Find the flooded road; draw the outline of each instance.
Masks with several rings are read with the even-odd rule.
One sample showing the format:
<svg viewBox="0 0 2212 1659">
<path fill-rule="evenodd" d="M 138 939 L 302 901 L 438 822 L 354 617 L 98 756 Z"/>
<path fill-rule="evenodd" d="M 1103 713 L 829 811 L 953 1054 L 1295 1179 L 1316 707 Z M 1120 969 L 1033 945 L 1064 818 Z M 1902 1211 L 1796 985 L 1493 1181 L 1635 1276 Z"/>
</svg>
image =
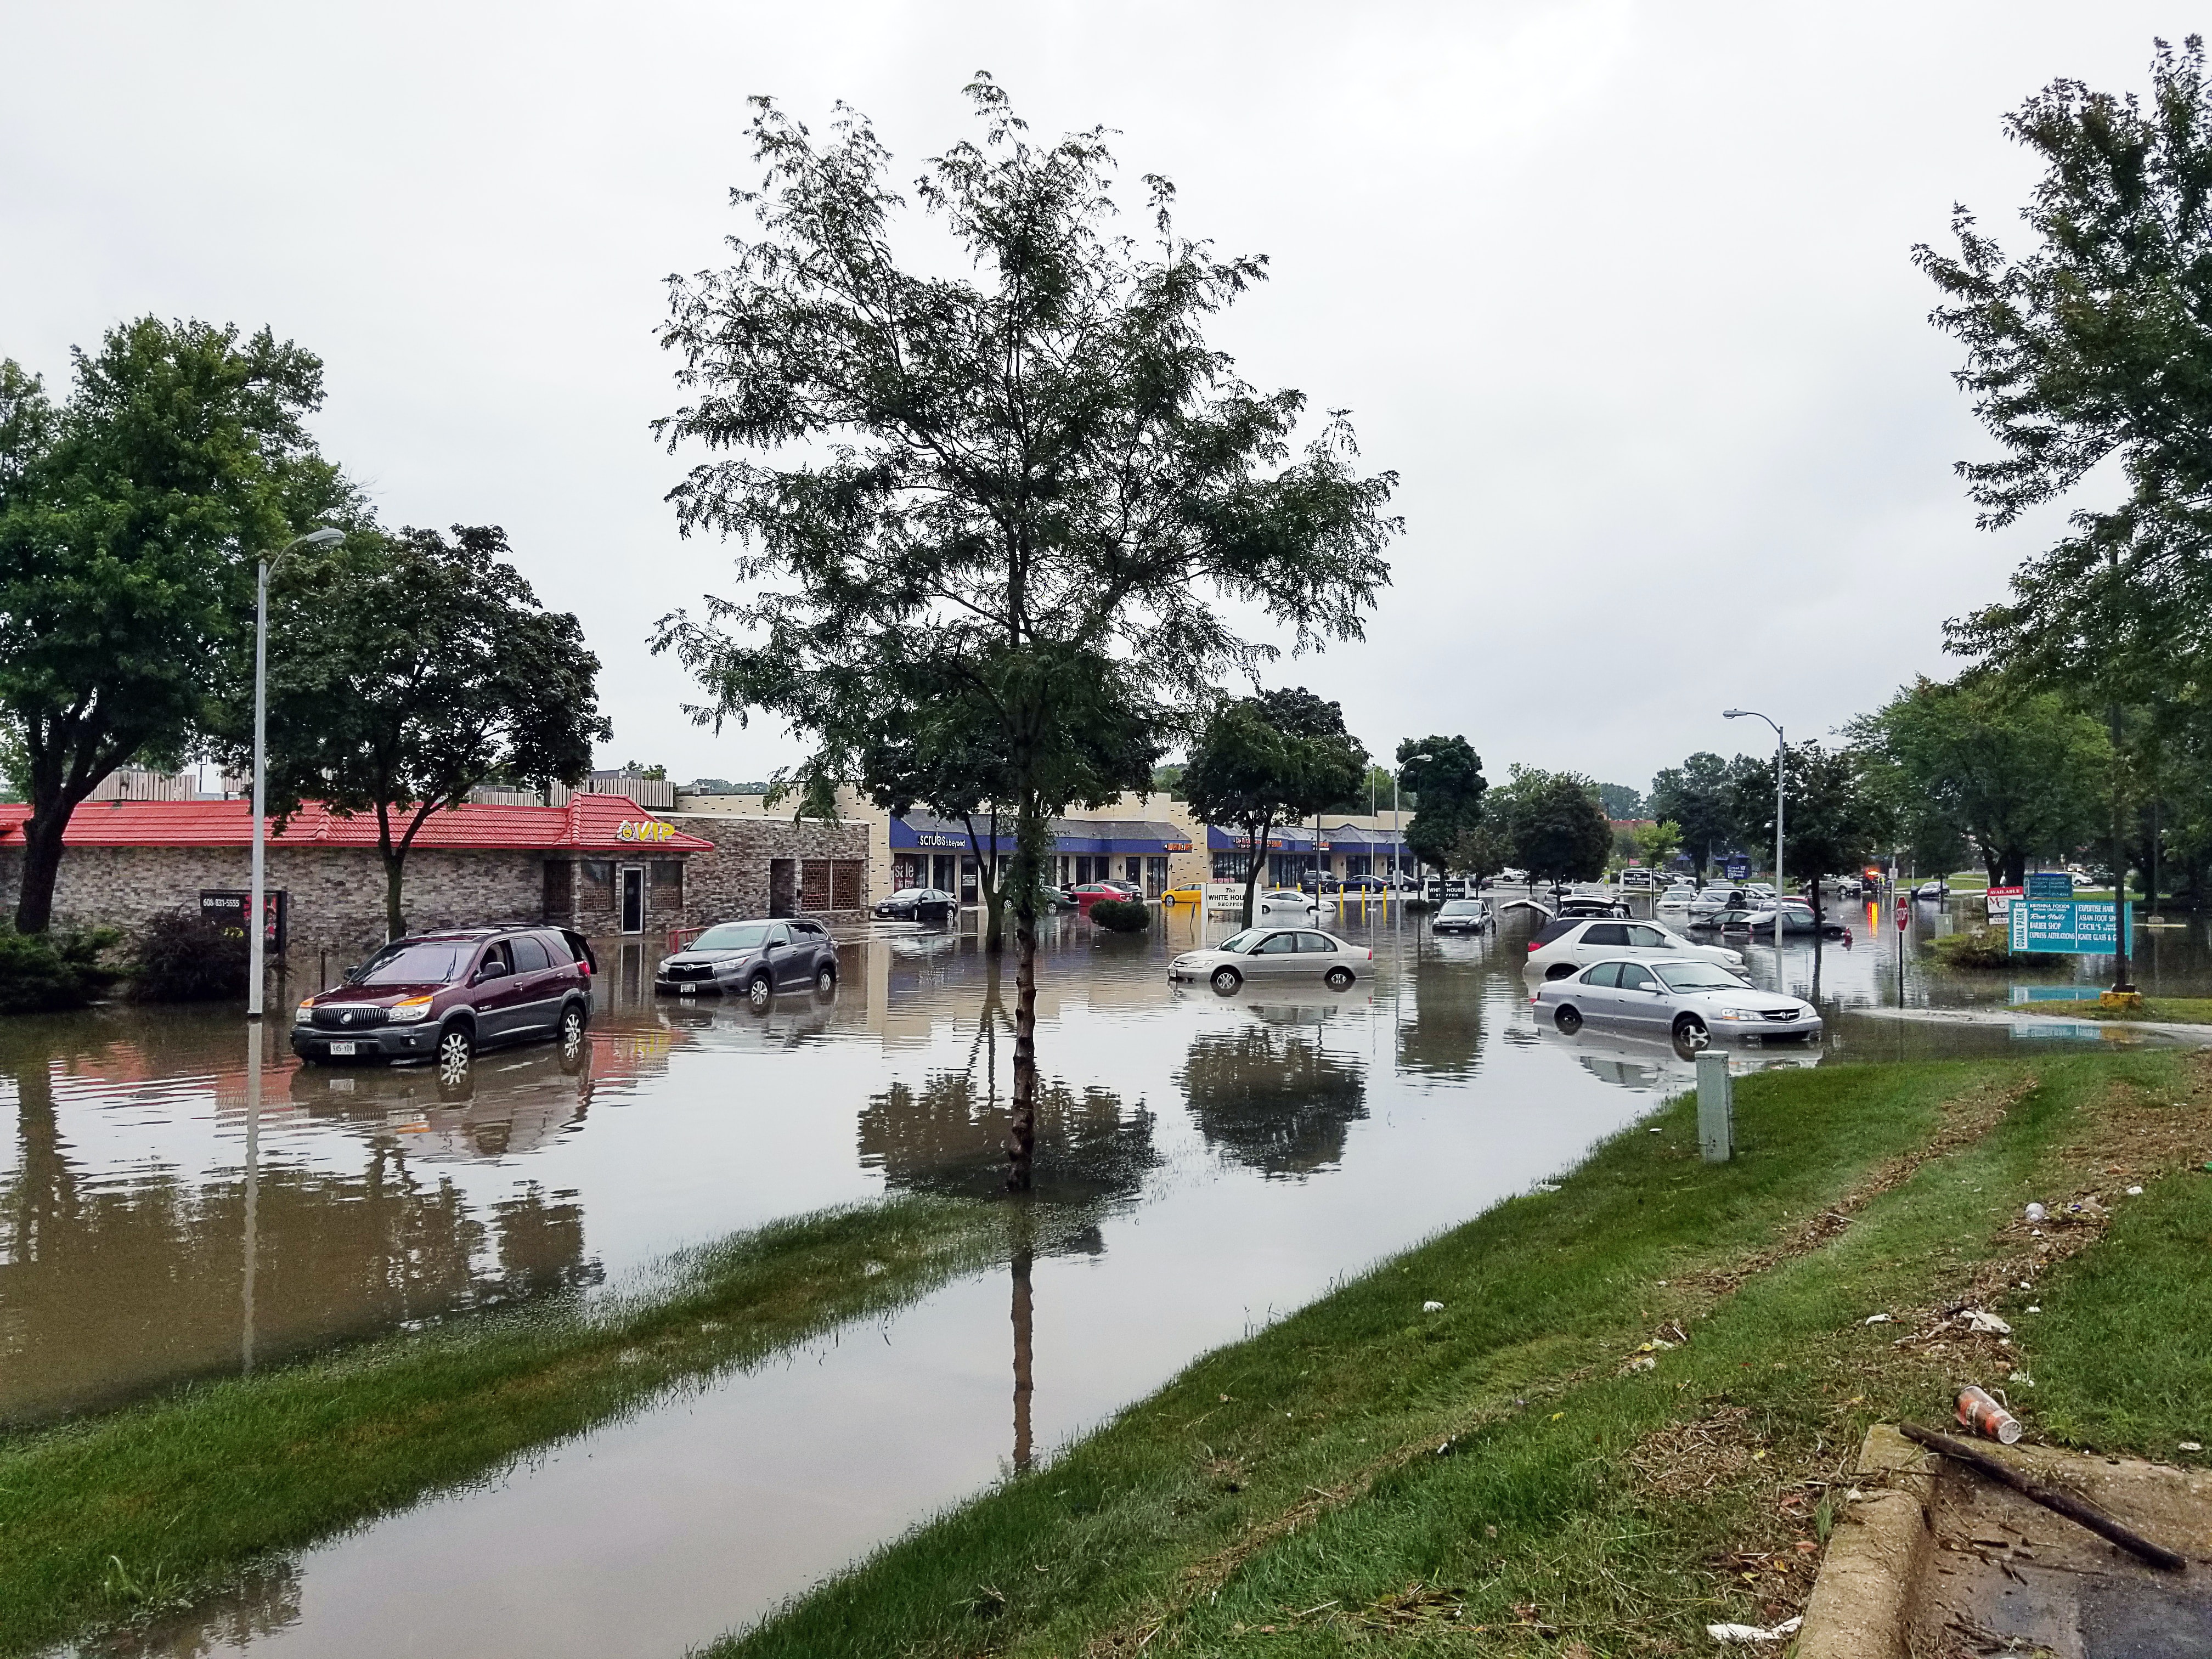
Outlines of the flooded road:
<svg viewBox="0 0 2212 1659">
<path fill-rule="evenodd" d="M 1335 1279 L 1542 1179 L 1691 1079 L 1691 1066 L 1665 1044 L 1585 1030 L 1570 1040 L 1529 1018 L 1523 932 L 1452 941 L 1354 912 L 1334 930 L 1376 949 L 1377 974 L 1347 993 L 1170 988 L 1164 959 L 1198 940 L 1188 913 L 1134 940 L 1058 921 L 1041 964 L 1039 1203 L 1079 1206 L 1084 1225 L 1054 1255 L 1020 1255 L 1022 1208 L 1006 1206 L 1011 1264 L 559 1446 L 490 1484 L 427 1502 L 309 1552 L 151 1638 L 141 1652 L 299 1655 L 677 1653 L 750 1620 L 896 1532 L 1079 1433 L 1212 1348 L 1323 1293 Z M 945 931 L 851 942 L 836 993 L 781 997 L 766 1011 L 652 997 L 646 944 L 607 942 L 588 1042 L 487 1056 L 458 1091 L 423 1072 L 306 1069 L 270 1051 L 252 1107 L 246 1037 L 234 1012 L 106 1012 L 0 1025 L 0 1100 L 16 1131 L 0 1157 L 0 1416 L 27 1423 L 422 1321 L 539 1296 L 630 1283 L 674 1249 L 806 1209 L 892 1191 L 994 1192 L 1009 1068 L 1011 990 L 968 934 Z M 1754 977 L 1818 999 L 1831 1021 L 1824 1048 L 1747 1051 L 1748 1065 L 2002 1050 L 2021 1041 L 2005 1027 L 1930 1027 L 1881 1016 L 1899 996 L 1894 933 L 1852 908 L 1856 948 L 1748 947 Z M 1907 1004 L 2002 1003 L 2008 982 L 1926 971 L 1911 947 L 1958 919 L 1921 905 L 1903 976 Z M 2212 973 L 2193 927 L 2144 949 L 2144 989 L 2202 994 Z"/>
</svg>

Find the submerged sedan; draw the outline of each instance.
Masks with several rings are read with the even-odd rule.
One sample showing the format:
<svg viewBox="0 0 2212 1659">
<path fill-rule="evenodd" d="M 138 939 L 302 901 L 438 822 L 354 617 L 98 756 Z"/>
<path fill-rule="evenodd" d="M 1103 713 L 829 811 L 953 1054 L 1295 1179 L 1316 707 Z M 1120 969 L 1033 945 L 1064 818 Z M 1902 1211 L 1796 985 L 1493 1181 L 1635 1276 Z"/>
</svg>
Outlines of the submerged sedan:
<svg viewBox="0 0 2212 1659">
<path fill-rule="evenodd" d="M 1717 1038 L 1769 1041 L 1785 1037 L 1818 1041 L 1824 1027 L 1817 1010 L 1801 999 L 1752 987 L 1717 964 L 1685 957 L 1642 961 L 1612 959 L 1539 987 L 1531 1000 L 1540 1018 L 1547 1014 L 1560 1032 L 1573 1033 L 1587 1022 L 1639 1029 L 1650 1034 L 1669 1036 L 1681 1048 L 1703 1049 Z"/>
<path fill-rule="evenodd" d="M 1264 984 L 1309 981 L 1336 990 L 1349 989 L 1359 975 L 1372 972 L 1373 951 L 1311 928 L 1255 927 L 1243 930 L 1214 946 L 1179 954 L 1170 963 L 1169 976 L 1172 982 L 1206 981 L 1221 995 L 1231 994 L 1248 980 Z"/>
</svg>

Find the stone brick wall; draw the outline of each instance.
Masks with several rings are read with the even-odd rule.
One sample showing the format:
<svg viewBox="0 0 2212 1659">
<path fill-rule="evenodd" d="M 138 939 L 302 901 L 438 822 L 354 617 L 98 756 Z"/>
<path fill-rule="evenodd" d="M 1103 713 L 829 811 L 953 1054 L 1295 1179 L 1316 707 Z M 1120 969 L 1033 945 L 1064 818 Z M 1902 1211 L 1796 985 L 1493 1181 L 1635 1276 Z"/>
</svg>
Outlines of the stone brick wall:
<svg viewBox="0 0 2212 1659">
<path fill-rule="evenodd" d="M 63 860 L 55 896 L 55 920 L 59 926 L 136 927 L 158 914 L 178 908 L 196 909 L 202 889 L 246 890 L 251 879 L 250 851 L 242 848 L 69 848 Z M 291 950 L 344 950 L 381 941 L 385 936 L 383 865 L 374 849 L 271 848 L 267 851 L 266 886 L 288 892 Z M 409 927 L 417 930 L 471 923 L 538 919 L 543 906 L 543 854 L 426 849 L 414 852 L 407 860 L 403 900 Z M 19 848 L 0 852 L 0 891 L 11 908 L 20 886 L 22 854 Z"/>
<path fill-rule="evenodd" d="M 848 860 L 871 862 L 870 826 L 860 821 L 793 823 L 788 817 L 739 817 L 665 812 L 659 815 L 684 830 L 715 842 L 714 852 L 692 854 L 687 871 L 686 907 L 695 925 L 769 915 L 771 869 L 773 860 Z M 869 869 L 861 887 L 864 900 L 876 890 L 878 872 Z M 835 920 L 853 920 L 864 912 L 829 912 Z"/>
</svg>

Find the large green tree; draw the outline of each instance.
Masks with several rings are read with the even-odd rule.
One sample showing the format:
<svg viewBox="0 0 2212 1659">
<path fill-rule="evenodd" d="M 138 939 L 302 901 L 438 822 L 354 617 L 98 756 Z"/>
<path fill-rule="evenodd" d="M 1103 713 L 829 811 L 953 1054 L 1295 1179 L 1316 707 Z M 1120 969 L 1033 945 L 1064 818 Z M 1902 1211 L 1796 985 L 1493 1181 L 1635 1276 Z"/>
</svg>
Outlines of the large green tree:
<svg viewBox="0 0 2212 1659">
<path fill-rule="evenodd" d="M 27 933 L 47 927 L 67 826 L 75 810 L 110 773 L 132 760 L 174 763 L 199 741 L 240 630 L 251 630 L 254 561 L 321 517 L 352 512 L 354 495 L 335 468 L 319 456 L 302 422 L 322 401 L 321 362 L 313 355 L 264 331 L 243 339 L 236 328 L 144 318 L 111 330 L 96 353 L 74 352 L 71 391 L 59 405 L 15 362 L 0 362 L 0 712 L 21 746 L 29 804 L 15 926 Z"/>
<path fill-rule="evenodd" d="M 2129 824 L 2126 704 L 2136 703 L 2180 718 L 2212 676 L 2212 103 L 2202 40 L 2191 35 L 2179 52 L 2157 42 L 2148 101 L 2061 78 L 2027 100 L 2004 126 L 2044 168 L 2022 215 L 2033 246 L 2012 257 L 1961 208 L 1955 218 L 1956 254 L 1917 247 L 1914 258 L 1943 293 L 1931 320 L 1965 344 L 1967 361 L 1954 376 L 2002 453 L 1959 465 L 1985 528 L 2007 527 L 2031 509 L 2112 482 L 2111 494 L 2075 508 L 2065 534 L 2015 572 L 2011 599 L 1950 625 L 1954 647 L 2047 689 L 2069 688 L 2104 715 L 2116 751 L 2107 792 L 2111 861 L 2125 871 Z M 2115 979 L 2126 983 L 2129 940 L 2120 939 Z"/>
<path fill-rule="evenodd" d="M 1593 781 L 1578 774 L 1550 772 L 1515 765 L 1498 796 L 1513 859 L 1534 878 L 1563 881 L 1594 879 L 1602 874 L 1613 847 L 1613 830 Z"/>
<path fill-rule="evenodd" d="M 496 526 L 455 526 L 451 541 L 436 532 L 408 528 L 394 537 L 362 529 L 331 552 L 280 568 L 272 584 L 269 684 L 269 787 L 271 811 L 282 817 L 313 799 L 343 814 L 374 814 L 386 877 L 386 926 L 394 938 L 406 931 L 403 878 L 409 853 L 432 812 L 465 802 L 471 788 L 494 779 L 521 784 L 579 783 L 591 769 L 592 744 L 611 735 L 596 705 L 597 658 L 585 647 L 580 625 L 572 614 L 546 611 L 511 562 L 505 534 Z M 234 760 L 250 753 L 249 709 L 230 710 L 222 745 Z"/>
<path fill-rule="evenodd" d="M 890 156 L 865 118 L 847 111 L 825 143 L 763 99 L 751 130 L 764 187 L 738 198 L 757 218 L 729 268 L 672 282 L 665 343 L 689 402 L 658 427 L 668 443 L 713 451 L 672 494 L 682 530 L 738 538 L 743 596 L 665 618 L 657 635 L 708 687 L 710 720 L 769 711 L 813 742 L 807 769 L 849 777 L 859 750 L 906 694 L 880 671 L 886 653 L 926 637 L 939 672 L 962 676 L 992 723 L 1018 848 L 1009 877 L 1018 964 L 1009 1181 L 1027 1185 L 1035 1132 L 1036 918 L 1051 818 L 1098 783 L 1091 761 L 1057 746 L 1077 717 L 1068 700 L 1110 696 L 1120 724 L 1176 735 L 1223 682 L 1252 676 L 1274 651 L 1240 633 L 1238 617 L 1264 619 L 1303 647 L 1355 635 L 1387 576 L 1393 474 L 1361 475 L 1340 414 L 1300 451 L 1301 394 L 1254 391 L 1204 337 L 1209 320 L 1266 274 L 1261 258 L 1225 258 L 1176 232 L 1167 181 L 1148 178 L 1143 241 L 1113 224 L 1113 165 L 1099 130 L 1038 145 L 987 77 L 969 88 L 984 131 L 927 163 L 915 192 L 951 245 L 922 251 L 889 179 Z"/>
<path fill-rule="evenodd" d="M 1682 848 L 1692 859 L 1698 881 L 1702 884 L 1715 852 L 1735 841 L 1737 831 L 1734 805 L 1734 781 L 1729 763 L 1715 753 L 1702 751 L 1689 756 L 1680 767 L 1663 769 L 1656 775 L 1647 799 L 1647 810 L 1656 819 L 1674 823 L 1680 830 Z"/>
<path fill-rule="evenodd" d="M 1301 687 L 1262 692 L 1217 706 L 1191 753 L 1182 777 L 1184 797 L 1193 813 L 1205 823 L 1237 829 L 1249 848 L 1243 909 L 1243 926 L 1252 925 L 1256 885 L 1266 867 L 1268 836 L 1279 825 L 1314 815 L 1358 787 L 1366 770 L 1367 753 L 1345 729 L 1340 706 Z"/>
<path fill-rule="evenodd" d="M 1437 735 L 1401 741 L 1395 755 L 1404 787 L 1416 793 L 1419 805 L 1405 828 L 1406 844 L 1419 860 L 1437 869 L 1440 880 L 1447 874 L 1464 838 L 1481 828 L 1486 781 L 1480 757 L 1463 735 Z"/>
<path fill-rule="evenodd" d="M 1970 842 L 1993 884 L 2021 884 L 2029 859 L 2071 852 L 2097 832 L 2112 757 L 2109 738 L 2100 724 L 2057 694 L 2028 692 L 1992 677 L 1977 674 L 1948 685 L 1922 678 L 1904 688 L 1881 709 L 1853 723 L 1850 734 L 1870 774 L 1869 783 L 1917 847 L 1938 847 L 1960 837 Z"/>
</svg>

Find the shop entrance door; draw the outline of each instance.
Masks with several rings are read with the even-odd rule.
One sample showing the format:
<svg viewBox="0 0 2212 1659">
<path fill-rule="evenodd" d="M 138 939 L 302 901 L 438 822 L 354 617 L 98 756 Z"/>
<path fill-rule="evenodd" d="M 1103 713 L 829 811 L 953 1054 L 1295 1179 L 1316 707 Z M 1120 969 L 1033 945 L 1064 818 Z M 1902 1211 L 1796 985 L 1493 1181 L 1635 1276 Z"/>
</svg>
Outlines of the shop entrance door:
<svg viewBox="0 0 2212 1659">
<path fill-rule="evenodd" d="M 620 868 L 620 931 L 624 934 L 641 934 L 644 926 L 646 872 L 643 866 L 629 866 Z"/>
</svg>

